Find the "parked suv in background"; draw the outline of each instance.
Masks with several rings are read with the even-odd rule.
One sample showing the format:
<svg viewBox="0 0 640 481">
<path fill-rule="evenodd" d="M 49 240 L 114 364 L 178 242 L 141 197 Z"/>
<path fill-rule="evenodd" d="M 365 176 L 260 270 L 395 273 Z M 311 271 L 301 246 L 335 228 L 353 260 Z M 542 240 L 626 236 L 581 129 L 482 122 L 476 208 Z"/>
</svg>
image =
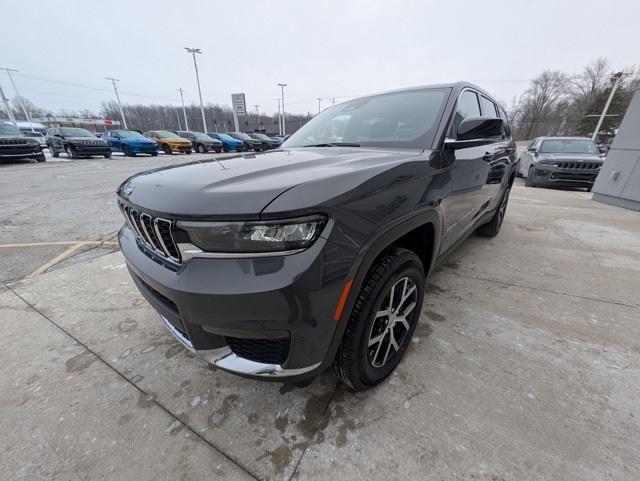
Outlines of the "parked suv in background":
<svg viewBox="0 0 640 481">
<path fill-rule="evenodd" d="M 158 144 L 154 140 L 144 137 L 140 132 L 131 130 L 111 130 L 103 133 L 101 137 L 107 142 L 112 150 L 123 152 L 127 157 L 133 157 L 141 153 L 149 154 L 157 157 L 159 148 Z"/>
<path fill-rule="evenodd" d="M 26 137 L 16 128 L 12 125 L 7 123 L 0 123 L 0 162 L 11 160 L 17 160 L 34 159 L 40 162 L 45 162 L 46 158 L 38 141 L 34 138 Z"/>
<path fill-rule="evenodd" d="M 582 187 L 590 191 L 603 163 L 598 147 L 591 139 L 579 137 L 540 137 L 533 140 L 520 155 L 520 171 L 526 178 L 525 185 L 529 187 L 548 187 L 552 186 L 575 187 Z"/>
<path fill-rule="evenodd" d="M 165 154 L 171 155 L 175 152 L 179 152 L 188 154 L 192 154 L 192 145 L 190 141 L 177 135 L 173 132 L 161 130 L 159 131 L 151 131 L 144 133 L 145 137 L 155 140 L 159 145 L 161 150 L 163 150 Z"/>
<path fill-rule="evenodd" d="M 51 128 L 47 130 L 46 140 L 49 150 L 53 157 L 59 157 L 59 154 L 65 152 L 69 158 L 76 159 L 82 157 L 90 157 L 96 155 L 104 156 L 106 158 L 111 158 L 111 150 L 107 142 L 97 137 L 89 131 L 81 128 L 72 128 L 62 127 L 60 128 Z"/>
<path fill-rule="evenodd" d="M 252 150 L 257 152 L 263 150 L 262 145 L 262 141 L 255 139 L 251 137 L 247 134 L 240 132 L 229 132 L 226 134 L 232 137 L 243 142 L 244 144 L 244 150 Z"/>
<path fill-rule="evenodd" d="M 262 145 L 262 150 L 274 149 L 279 147 L 282 143 L 282 141 L 267 136 L 267 135 L 259 133 L 250 133 L 246 134 L 253 138 L 261 141 Z"/>
<path fill-rule="evenodd" d="M 129 271 L 139 290 L 159 313 L 166 327 L 184 346 L 220 368 L 243 376 L 304 384 L 331 365 L 341 381 L 357 391 L 378 384 L 392 372 L 405 353 L 421 313 L 426 276 L 473 231 L 492 238 L 500 231 L 516 170 L 515 149 L 504 112 L 486 92 L 468 83 L 457 83 L 402 90 L 356 99 L 324 110 L 293 134 L 280 150 L 264 153 L 259 162 L 251 155 L 193 163 L 140 173 L 126 180 L 118 189 L 118 201 L 126 221 L 118 237 Z M 325 141 L 340 136 L 340 142 Z"/>
<path fill-rule="evenodd" d="M 180 137 L 185 138 L 191 141 L 194 150 L 199 153 L 206 153 L 210 151 L 214 151 L 220 154 L 223 150 L 223 145 L 221 141 L 213 138 L 206 134 L 200 132 L 184 131 L 178 131 L 177 133 Z"/>
</svg>

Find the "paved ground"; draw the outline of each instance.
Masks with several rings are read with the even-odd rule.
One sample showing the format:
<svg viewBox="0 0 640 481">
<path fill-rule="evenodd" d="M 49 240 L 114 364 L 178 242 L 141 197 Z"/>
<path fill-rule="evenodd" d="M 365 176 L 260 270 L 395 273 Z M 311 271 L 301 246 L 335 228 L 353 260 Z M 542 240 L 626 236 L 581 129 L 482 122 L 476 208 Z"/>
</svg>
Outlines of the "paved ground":
<svg viewBox="0 0 640 481">
<path fill-rule="evenodd" d="M 120 253 L 110 243 L 121 222 L 112 194 L 121 180 L 140 169 L 196 159 L 179 157 L 99 160 L 0 166 L 0 280 L 0 317 L 4 331 L 0 339 L 0 443 L 2 480 L 114 479 L 119 480 L 197 479 L 530 480 L 636 480 L 640 478 L 640 223 L 639 214 L 591 202 L 589 193 L 515 187 L 502 234 L 493 240 L 471 237 L 431 279 L 422 317 L 408 355 L 388 382 L 367 393 L 352 394 L 326 373 L 305 389 L 243 380 L 211 368 L 187 352 L 169 336 L 129 280 Z M 27 243 L 45 243 L 27 246 L 1 247 Z"/>
</svg>

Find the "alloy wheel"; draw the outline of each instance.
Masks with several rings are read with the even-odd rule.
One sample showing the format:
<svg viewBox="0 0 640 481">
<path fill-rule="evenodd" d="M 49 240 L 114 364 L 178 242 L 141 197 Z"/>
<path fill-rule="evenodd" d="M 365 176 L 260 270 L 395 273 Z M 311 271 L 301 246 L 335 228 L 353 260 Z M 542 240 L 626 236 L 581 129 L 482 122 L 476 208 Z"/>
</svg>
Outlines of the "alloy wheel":
<svg viewBox="0 0 640 481">
<path fill-rule="evenodd" d="M 398 352 L 406 341 L 410 330 L 411 322 L 408 318 L 416 306 L 418 297 L 416 283 L 409 277 L 403 277 L 392 285 L 383 300 L 372 324 L 367 347 L 368 360 L 372 367 L 380 368 L 386 365 Z"/>
</svg>

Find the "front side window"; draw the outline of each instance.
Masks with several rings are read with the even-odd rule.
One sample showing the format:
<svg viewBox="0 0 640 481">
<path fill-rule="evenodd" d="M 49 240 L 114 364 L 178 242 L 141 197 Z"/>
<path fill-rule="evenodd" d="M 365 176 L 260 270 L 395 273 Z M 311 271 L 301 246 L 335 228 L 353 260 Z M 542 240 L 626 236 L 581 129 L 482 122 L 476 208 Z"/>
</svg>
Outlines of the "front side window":
<svg viewBox="0 0 640 481">
<path fill-rule="evenodd" d="M 481 115 L 479 103 L 477 94 L 470 90 L 465 90 L 459 97 L 457 103 L 455 113 L 449 134 L 452 138 L 456 138 L 458 127 L 464 118 L 473 117 L 480 117 Z"/>
<path fill-rule="evenodd" d="M 406 91 L 379 95 L 357 99 L 325 110 L 316 116 L 289 138 L 285 144 L 286 148 L 345 143 L 353 145 L 406 148 L 424 148 L 431 145 L 441 115 L 450 90 L 449 88 Z"/>
</svg>

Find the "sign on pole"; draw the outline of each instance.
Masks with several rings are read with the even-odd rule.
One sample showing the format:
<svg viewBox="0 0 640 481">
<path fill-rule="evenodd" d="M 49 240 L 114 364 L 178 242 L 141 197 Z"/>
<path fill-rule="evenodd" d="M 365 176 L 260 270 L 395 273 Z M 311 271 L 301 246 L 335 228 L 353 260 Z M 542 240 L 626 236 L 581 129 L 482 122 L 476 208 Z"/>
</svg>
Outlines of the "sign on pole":
<svg viewBox="0 0 640 481">
<path fill-rule="evenodd" d="M 246 115 L 246 102 L 244 93 L 238 93 L 236 94 L 232 94 L 231 99 L 232 97 L 232 107 L 234 112 L 236 116 L 240 117 Z"/>
</svg>

